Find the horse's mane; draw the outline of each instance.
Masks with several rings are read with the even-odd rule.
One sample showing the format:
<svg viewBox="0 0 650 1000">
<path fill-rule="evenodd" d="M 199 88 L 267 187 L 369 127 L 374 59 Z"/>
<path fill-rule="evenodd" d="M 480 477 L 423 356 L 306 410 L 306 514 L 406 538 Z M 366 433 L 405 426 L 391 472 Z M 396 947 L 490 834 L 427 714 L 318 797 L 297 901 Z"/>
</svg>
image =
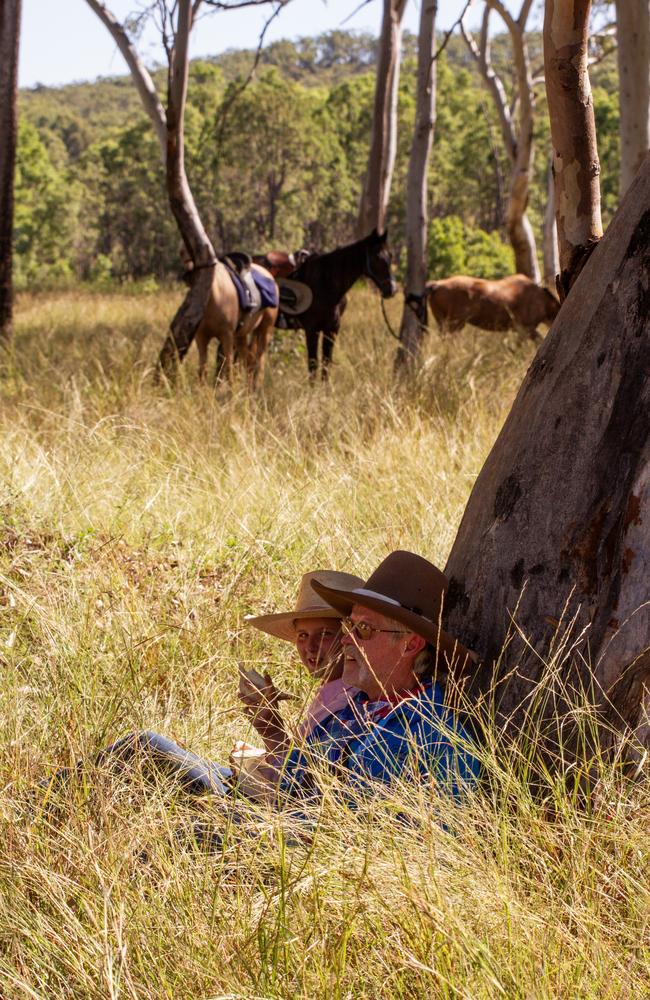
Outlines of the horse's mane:
<svg viewBox="0 0 650 1000">
<path fill-rule="evenodd" d="M 314 252 L 298 267 L 294 273 L 294 277 L 299 281 L 301 276 L 308 275 L 312 269 L 310 265 L 317 265 L 316 271 L 325 271 L 341 262 L 363 248 L 371 241 L 373 234 L 369 234 L 361 239 L 326 252 Z"/>
</svg>

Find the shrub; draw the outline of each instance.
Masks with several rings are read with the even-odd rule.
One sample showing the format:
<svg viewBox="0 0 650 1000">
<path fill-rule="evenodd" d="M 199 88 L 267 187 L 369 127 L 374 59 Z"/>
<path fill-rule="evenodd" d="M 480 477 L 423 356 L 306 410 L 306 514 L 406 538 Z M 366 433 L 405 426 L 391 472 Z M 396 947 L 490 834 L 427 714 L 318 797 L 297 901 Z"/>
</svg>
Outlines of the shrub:
<svg viewBox="0 0 650 1000">
<path fill-rule="evenodd" d="M 452 215 L 444 218 L 433 218 L 429 229 L 428 244 L 429 278 L 433 279 L 449 277 L 454 274 L 466 274 L 486 278 L 499 278 L 514 272 L 514 257 L 511 247 L 503 243 L 498 231 L 486 232 L 485 230 L 467 225 L 457 216 Z"/>
</svg>

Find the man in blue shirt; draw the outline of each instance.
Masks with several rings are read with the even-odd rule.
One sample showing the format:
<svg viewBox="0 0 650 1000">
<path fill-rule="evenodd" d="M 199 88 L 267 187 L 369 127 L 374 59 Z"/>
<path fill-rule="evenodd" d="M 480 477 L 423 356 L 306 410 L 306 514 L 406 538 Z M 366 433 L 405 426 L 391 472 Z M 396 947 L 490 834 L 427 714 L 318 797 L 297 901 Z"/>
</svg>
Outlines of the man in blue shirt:
<svg viewBox="0 0 650 1000">
<path fill-rule="evenodd" d="M 363 586 L 337 590 L 314 582 L 314 589 L 343 616 L 344 684 L 359 690 L 326 726 L 315 726 L 302 746 L 293 748 L 278 722 L 271 689 L 260 707 L 261 717 L 267 720 L 269 740 L 264 740 L 276 763 L 280 792 L 305 799 L 317 794 L 317 771 L 324 766 L 334 769 L 346 787 L 346 795 L 354 799 L 398 778 L 430 777 L 453 797 L 474 784 L 480 770 L 468 733 L 453 712 L 444 703 L 444 685 L 451 672 L 457 676 L 473 666 L 477 658 L 442 628 L 440 623 L 447 580 L 434 565 L 411 552 L 391 552 Z"/>
</svg>

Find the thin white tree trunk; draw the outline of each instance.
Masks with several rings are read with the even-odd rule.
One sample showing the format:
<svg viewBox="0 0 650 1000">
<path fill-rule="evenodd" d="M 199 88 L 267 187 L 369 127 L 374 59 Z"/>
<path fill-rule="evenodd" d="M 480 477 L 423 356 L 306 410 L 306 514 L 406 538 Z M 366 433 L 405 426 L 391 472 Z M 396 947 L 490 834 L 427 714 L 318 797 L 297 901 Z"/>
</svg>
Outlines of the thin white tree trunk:
<svg viewBox="0 0 650 1000">
<path fill-rule="evenodd" d="M 519 113 L 516 154 L 511 179 L 510 190 L 506 214 L 506 223 L 510 240 L 515 253 L 516 272 L 525 274 L 538 283 L 541 279 L 535 238 L 527 213 L 530 182 L 532 176 L 534 151 L 533 146 L 533 91 L 525 33 L 526 14 L 523 23 L 507 18 L 504 6 L 492 0 L 494 9 L 500 12 L 510 31 L 516 71 L 519 100 Z"/>
<path fill-rule="evenodd" d="M 397 145 L 397 109 L 401 55 L 402 21 L 407 0 L 384 0 L 384 10 L 378 52 L 371 143 L 367 168 L 363 183 L 357 227 L 357 234 L 361 239 L 374 229 L 383 230 L 390 193 Z"/>
<path fill-rule="evenodd" d="M 592 250 L 602 236 L 600 205 L 600 168 L 597 149 L 594 110 L 588 71 L 588 29 L 591 0 L 546 0 L 544 31 L 544 57 L 546 88 L 554 154 L 553 164 L 560 264 L 558 287 L 561 298 L 566 295 Z"/>
<path fill-rule="evenodd" d="M 189 63 L 189 40 L 193 19 L 192 0 L 178 0 L 178 18 L 175 42 L 169 67 L 166 124 L 167 142 L 166 165 L 167 188 L 170 205 L 180 230 L 185 245 L 194 263 L 194 275 L 189 291 L 171 323 L 171 333 L 164 343 L 159 359 L 161 370 L 173 376 L 177 358 L 182 359 L 187 352 L 203 316 L 213 282 L 216 259 L 214 250 L 200 218 L 186 175 L 184 156 L 184 125 Z"/>
<path fill-rule="evenodd" d="M 528 197 L 533 164 L 534 97 L 525 35 L 526 25 L 531 6 L 531 0 L 524 0 L 518 18 L 514 17 L 500 0 L 486 0 L 481 31 L 478 44 L 462 21 L 461 29 L 470 53 L 474 59 L 488 89 L 498 116 L 505 147 L 511 164 L 511 175 L 506 217 L 507 230 L 514 253 L 516 270 L 539 283 L 540 275 L 535 237 L 527 213 Z M 492 67 L 489 32 L 489 18 L 492 10 L 498 13 L 507 27 L 511 42 L 517 82 L 518 108 L 518 122 L 516 128 L 512 117 L 503 83 Z"/>
<path fill-rule="evenodd" d="M 427 277 L 427 179 L 429 159 L 435 123 L 436 92 L 435 27 L 438 0 L 422 0 L 418 44 L 418 55 L 416 117 L 408 168 L 406 233 L 407 237 L 407 265 L 404 308 L 400 336 L 401 342 L 396 359 L 397 368 L 406 365 L 413 366 L 420 360 L 421 346 L 427 323 L 426 281 Z"/>
<path fill-rule="evenodd" d="M 1 0 L 0 5 L 0 341 L 8 340 L 11 335 L 13 312 L 13 239 L 15 163 L 17 139 L 17 84 L 19 44 L 21 13 L 21 0 Z"/>
<path fill-rule="evenodd" d="M 650 0 L 616 0 L 617 42 L 619 81 L 619 125 L 621 158 L 620 175 L 620 197 L 625 194 L 650 147 Z"/>
</svg>

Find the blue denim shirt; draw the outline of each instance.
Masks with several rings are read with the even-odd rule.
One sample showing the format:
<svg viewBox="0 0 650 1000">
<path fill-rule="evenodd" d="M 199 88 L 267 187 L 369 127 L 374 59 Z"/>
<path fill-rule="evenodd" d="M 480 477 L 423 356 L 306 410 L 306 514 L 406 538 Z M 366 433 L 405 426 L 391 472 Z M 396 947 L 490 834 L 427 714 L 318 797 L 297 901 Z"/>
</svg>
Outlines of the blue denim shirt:
<svg viewBox="0 0 650 1000">
<path fill-rule="evenodd" d="M 468 733 L 450 710 L 444 706 L 440 685 L 431 683 L 395 704 L 386 701 L 370 702 L 364 694 L 358 693 L 346 708 L 315 726 L 301 749 L 294 749 L 286 759 L 282 785 L 284 791 L 302 798 L 317 793 L 310 767 L 311 763 L 330 766 L 338 771 L 348 787 L 351 799 L 371 791 L 374 782 L 389 783 L 397 777 L 430 776 L 453 797 L 458 799 L 462 792 L 475 784 L 479 773 L 479 761 L 472 751 Z"/>
</svg>

